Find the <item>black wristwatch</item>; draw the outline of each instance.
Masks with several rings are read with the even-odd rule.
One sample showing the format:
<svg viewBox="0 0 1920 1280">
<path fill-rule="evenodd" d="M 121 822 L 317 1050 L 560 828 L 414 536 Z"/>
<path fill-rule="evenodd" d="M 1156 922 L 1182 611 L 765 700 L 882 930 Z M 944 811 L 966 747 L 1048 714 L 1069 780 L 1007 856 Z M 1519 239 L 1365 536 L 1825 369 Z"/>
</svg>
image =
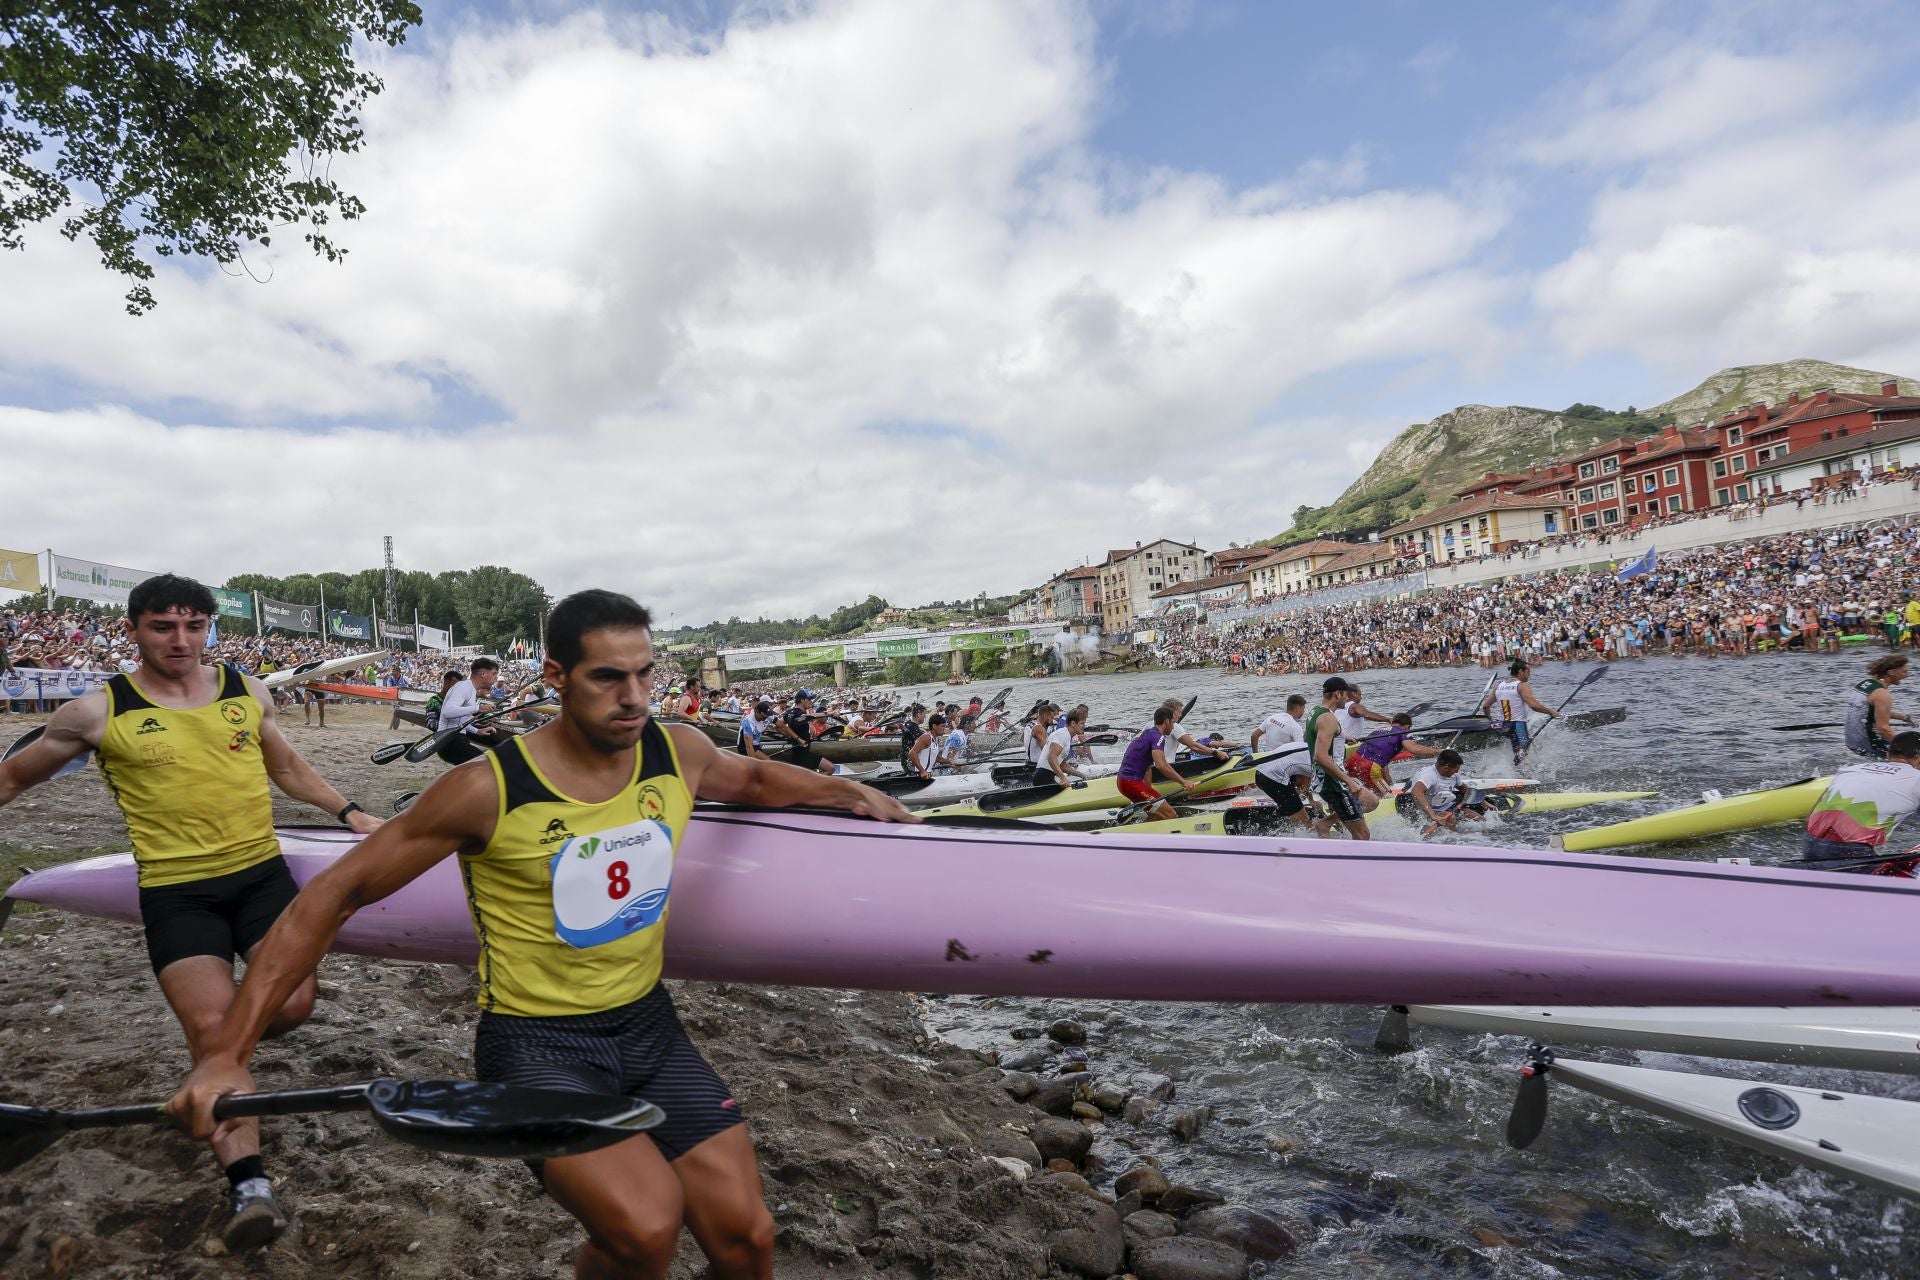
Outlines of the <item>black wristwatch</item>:
<svg viewBox="0 0 1920 1280">
<path fill-rule="evenodd" d="M 350 802 L 336 814 L 336 820 L 345 825 L 349 813 L 366 811 L 356 802 Z"/>
</svg>

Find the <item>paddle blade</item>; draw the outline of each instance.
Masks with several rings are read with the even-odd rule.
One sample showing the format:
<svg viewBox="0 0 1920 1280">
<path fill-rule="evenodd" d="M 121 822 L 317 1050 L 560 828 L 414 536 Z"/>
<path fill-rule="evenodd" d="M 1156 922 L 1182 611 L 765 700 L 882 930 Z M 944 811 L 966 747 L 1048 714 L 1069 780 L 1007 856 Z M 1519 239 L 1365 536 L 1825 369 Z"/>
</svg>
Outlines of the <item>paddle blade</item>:
<svg viewBox="0 0 1920 1280">
<path fill-rule="evenodd" d="M 455 728 L 437 732 L 406 747 L 402 753 L 405 760 L 410 763 L 420 763 L 435 755 L 444 744 L 460 731 Z"/>
<path fill-rule="evenodd" d="M 1408 1052 L 1412 1047 L 1408 1009 L 1404 1006 L 1391 1006 L 1383 1018 L 1375 1037 L 1375 1049 L 1386 1054 L 1398 1054 Z"/>
<path fill-rule="evenodd" d="M 1792 732 L 1840 728 L 1845 727 L 1839 722 L 1820 722 L 1774 726 L 1769 726 L 1769 731 L 1780 732 Z"/>
<path fill-rule="evenodd" d="M 540 1159 L 593 1151 L 648 1131 L 665 1119 L 660 1108 L 638 1099 L 464 1080 L 378 1081 L 367 1090 L 367 1101 L 377 1122 L 389 1135 L 412 1145 L 447 1153 L 504 1158 Z"/>
<path fill-rule="evenodd" d="M 0 1173 L 10 1172 L 53 1145 L 65 1132 L 58 1112 L 43 1108 L 13 1105 L 0 1105 Z"/>
<path fill-rule="evenodd" d="M 1543 1050 L 1535 1054 L 1523 1068 L 1521 1080 L 1507 1126 L 1506 1135 L 1509 1145 L 1517 1149 L 1526 1149 L 1536 1140 L 1544 1128 L 1548 1103 L 1548 1075 L 1551 1064 L 1551 1052 Z"/>
<path fill-rule="evenodd" d="M 1589 729 L 1624 722 L 1628 716 L 1627 709 L 1622 707 L 1599 709 L 1570 715 L 1565 718 L 1566 727 L 1576 729 Z"/>
<path fill-rule="evenodd" d="M 420 791 L 412 791 L 401 794 L 394 802 L 392 808 L 392 816 L 397 816 L 406 811 L 420 795 Z"/>
<path fill-rule="evenodd" d="M 396 742 L 386 744 L 371 753 L 370 762 L 376 765 L 383 765 L 399 759 L 406 754 L 411 744 Z"/>
</svg>

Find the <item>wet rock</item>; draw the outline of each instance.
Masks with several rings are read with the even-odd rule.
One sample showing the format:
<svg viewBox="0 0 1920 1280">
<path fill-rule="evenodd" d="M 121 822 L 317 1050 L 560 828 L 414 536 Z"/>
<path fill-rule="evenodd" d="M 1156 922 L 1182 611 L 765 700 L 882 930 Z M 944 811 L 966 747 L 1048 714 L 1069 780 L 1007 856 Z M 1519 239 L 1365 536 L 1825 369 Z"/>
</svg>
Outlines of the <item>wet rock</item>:
<svg viewBox="0 0 1920 1280">
<path fill-rule="evenodd" d="M 1101 1110 L 1110 1114 L 1116 1114 L 1121 1112 L 1127 1100 L 1127 1093 L 1122 1087 L 1111 1083 L 1101 1082 L 1090 1085 L 1087 1091 L 1087 1099 Z"/>
<path fill-rule="evenodd" d="M 1224 1204 L 1224 1196 L 1212 1189 L 1175 1184 L 1160 1196 L 1159 1206 L 1162 1211 L 1178 1216 L 1195 1209 Z"/>
<path fill-rule="evenodd" d="M 1298 1149 L 1301 1144 L 1299 1139 L 1293 1135 L 1276 1130 L 1263 1133 L 1263 1140 L 1270 1151 L 1279 1154 L 1285 1154 Z"/>
<path fill-rule="evenodd" d="M 1063 1117 L 1070 1115 L 1080 1085 L 1090 1078 L 1082 1073 L 1070 1076 L 1062 1076 L 1043 1082 L 1033 1095 L 1027 1100 L 1030 1105 L 1050 1115 Z"/>
<path fill-rule="evenodd" d="M 991 1129 L 982 1134 L 978 1141 L 979 1150 L 990 1157 L 1009 1157 L 1019 1159 L 1033 1167 L 1038 1167 L 1043 1163 L 1043 1159 L 1034 1143 L 1027 1136 L 1002 1129 Z"/>
<path fill-rule="evenodd" d="M 1130 1215 L 1143 1209 L 1146 1205 L 1138 1190 L 1121 1195 L 1115 1202 L 1113 1207 L 1123 1220 Z"/>
<path fill-rule="evenodd" d="M 1045 1049 L 1040 1047 L 1029 1047 L 1001 1055 L 998 1065 L 1002 1070 L 1012 1072 L 1032 1072 L 1046 1067 L 1053 1056 Z"/>
<path fill-rule="evenodd" d="M 1104 1113 L 1097 1107 L 1087 1102 L 1076 1101 L 1072 1104 L 1071 1113 L 1075 1118 L 1090 1121 L 1096 1121 L 1102 1118 Z"/>
<path fill-rule="evenodd" d="M 1093 1135 L 1086 1127 L 1074 1121 L 1049 1118 L 1040 1120 L 1031 1126 L 1030 1137 L 1043 1159 L 1050 1161 L 1057 1158 L 1070 1161 L 1077 1167 L 1080 1160 L 1085 1157 L 1092 1145 Z"/>
<path fill-rule="evenodd" d="M 1039 1038 L 1046 1035 L 1046 1029 L 1038 1026 L 1021 1026 L 1013 1029 L 1010 1033 L 1011 1038 L 1015 1040 L 1027 1040 Z"/>
<path fill-rule="evenodd" d="M 1175 1095 L 1175 1085 L 1169 1077 L 1162 1075 L 1150 1074 L 1138 1078 L 1136 1092 L 1141 1093 L 1158 1102 L 1171 1101 Z"/>
<path fill-rule="evenodd" d="M 1063 1271 L 1101 1280 L 1120 1271 L 1124 1260 L 1126 1242 L 1119 1217 L 1109 1205 L 1082 1199 L 1067 1210 L 1074 1220 L 1070 1226 L 1051 1232 L 1047 1240 L 1048 1251 L 1054 1265 Z"/>
<path fill-rule="evenodd" d="M 1036 1076 L 1022 1071 L 1007 1071 L 998 1082 L 1001 1088 L 1017 1101 L 1029 1098 L 1040 1089 L 1040 1082 Z"/>
<path fill-rule="evenodd" d="M 1189 1237 L 1174 1237 L 1146 1241 L 1130 1250 L 1129 1268 L 1141 1280 L 1245 1280 L 1248 1270 L 1248 1258 L 1232 1248 L 1214 1241 Z"/>
<path fill-rule="evenodd" d="M 1180 1141 L 1192 1141 L 1204 1125 L 1212 1118 L 1214 1111 L 1209 1104 L 1176 1111 L 1169 1116 L 1168 1127 Z"/>
<path fill-rule="evenodd" d="M 1124 1216 L 1122 1220 L 1124 1229 L 1128 1236 L 1130 1245 L 1136 1245 L 1151 1240 L 1169 1238 L 1179 1233 L 1179 1226 L 1172 1217 L 1153 1210 L 1143 1209 Z"/>
<path fill-rule="evenodd" d="M 1087 1037 L 1084 1026 L 1078 1022 L 1068 1019 L 1059 1019 L 1048 1026 L 1047 1033 L 1050 1038 L 1064 1045 L 1072 1045 L 1085 1044 Z"/>
<path fill-rule="evenodd" d="M 1057 1074 L 1062 1075 L 1084 1073 L 1088 1065 L 1087 1057 L 1082 1050 L 1077 1057 L 1072 1056 L 1073 1051 L 1069 1051 L 1068 1056 L 1063 1057 L 1057 1068 Z"/>
<path fill-rule="evenodd" d="M 1297 1240 L 1288 1230 L 1272 1217 L 1242 1205 L 1222 1205 L 1190 1213 L 1181 1226 L 1185 1234 L 1212 1240 L 1231 1246 L 1255 1259 L 1265 1261 L 1291 1256 L 1297 1248 Z"/>
<path fill-rule="evenodd" d="M 1078 1173 L 1077 1167 L 1072 1161 L 1062 1158 L 1055 1157 L 1046 1161 L 1045 1170 L 1050 1173 L 1067 1173 L 1071 1174 Z"/>
<path fill-rule="evenodd" d="M 979 1073 L 985 1065 L 971 1056 L 950 1058 L 935 1064 L 932 1069 L 935 1073 L 955 1077 L 965 1077 Z"/>
<path fill-rule="evenodd" d="M 1146 1204 L 1158 1203 L 1171 1187 L 1169 1180 L 1156 1168 L 1142 1165 L 1121 1175 L 1114 1183 L 1115 1194 L 1120 1197 L 1137 1192 Z"/>
<path fill-rule="evenodd" d="M 1136 1094 L 1127 1098 L 1122 1109 L 1122 1116 L 1128 1123 L 1136 1125 L 1144 1124 L 1156 1111 L 1158 1104 L 1148 1097 Z"/>
<path fill-rule="evenodd" d="M 1039 1176 L 1038 1181 L 1047 1185 L 1060 1187 L 1104 1205 L 1108 1205 L 1108 1198 L 1095 1188 L 1083 1177 L 1074 1173 L 1047 1173 Z"/>
</svg>

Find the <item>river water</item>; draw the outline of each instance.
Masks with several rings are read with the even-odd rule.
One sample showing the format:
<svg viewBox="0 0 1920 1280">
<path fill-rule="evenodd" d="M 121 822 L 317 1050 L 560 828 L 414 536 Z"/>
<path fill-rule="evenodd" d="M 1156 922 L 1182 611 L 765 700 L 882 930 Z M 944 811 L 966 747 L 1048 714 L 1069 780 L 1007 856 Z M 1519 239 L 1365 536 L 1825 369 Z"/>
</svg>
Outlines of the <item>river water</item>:
<svg viewBox="0 0 1920 1280">
<path fill-rule="evenodd" d="M 1096 1151 L 1114 1173 L 1153 1153 L 1174 1179 L 1216 1186 L 1237 1202 L 1317 1225 L 1317 1234 L 1272 1276 L 1758 1278 L 1920 1276 L 1920 1232 L 1909 1232 L 1919 1206 L 1753 1152 L 1563 1086 L 1555 1089 L 1546 1133 L 1525 1153 L 1508 1149 L 1503 1134 L 1524 1048 L 1521 1040 L 1415 1027 L 1416 1051 L 1390 1058 L 1370 1048 L 1381 1010 L 1372 1007 L 1139 1004 L 960 998 L 928 1002 L 930 1025 L 956 1044 L 1008 1050 L 1011 1028 L 1070 1016 L 1088 1023 L 1095 1078 L 1154 1071 L 1177 1081 L 1176 1106 L 1212 1104 L 1218 1115 L 1188 1144 L 1153 1126 L 1101 1125 Z M 1626 721 L 1586 732 L 1552 729 L 1524 770 L 1553 790 L 1657 790 L 1660 800 L 1518 820 L 1474 840 L 1540 848 L 1548 833 L 1687 804 L 1710 786 L 1726 793 L 1806 778 L 1847 762 L 1837 730 L 1777 734 L 1766 725 L 1839 719 L 1847 693 L 1875 652 L 1864 647 L 1843 654 L 1623 661 L 1581 694 L 1572 711 L 1626 706 Z M 1200 696 L 1187 725 L 1241 740 L 1292 691 L 1316 699 L 1320 677 L 1252 677 L 1202 670 L 1014 682 L 1008 705 L 1020 711 L 1039 698 L 1091 705 L 1093 723 L 1139 724 L 1163 698 Z M 1580 1048 L 1576 1056 L 1920 1099 L 1920 1079 Z M 1433 700 L 1430 720 L 1471 711 L 1489 673 L 1463 669 L 1360 673 L 1368 705 L 1385 713 Z M 1784 827 L 1669 847 L 1664 856 L 1709 860 L 1720 856 L 1791 857 L 1798 834 Z M 1534 673 L 1536 696 L 1554 706 L 1592 667 L 1552 664 Z M 1511 774 L 1505 750 L 1469 755 L 1467 774 Z M 1896 706 L 1911 712 L 1920 700 L 1898 692 Z"/>
</svg>

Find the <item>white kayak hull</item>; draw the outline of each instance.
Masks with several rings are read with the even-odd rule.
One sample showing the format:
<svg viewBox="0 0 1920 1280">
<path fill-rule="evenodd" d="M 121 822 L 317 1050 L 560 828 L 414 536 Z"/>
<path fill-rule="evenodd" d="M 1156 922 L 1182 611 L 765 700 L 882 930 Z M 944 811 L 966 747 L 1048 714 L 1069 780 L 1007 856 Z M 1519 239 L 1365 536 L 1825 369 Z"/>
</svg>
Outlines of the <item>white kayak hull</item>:
<svg viewBox="0 0 1920 1280">
<path fill-rule="evenodd" d="M 1520 1036 L 1548 1045 L 1597 1045 L 1633 1050 L 1920 1075 L 1920 1009 L 1886 1007 L 1749 1009 L 1607 1006 L 1516 1007 L 1508 1006 L 1416 1005 L 1407 1010 L 1413 1023 L 1474 1032 Z"/>
<path fill-rule="evenodd" d="M 1550 1079 L 1719 1135 L 1746 1146 L 1899 1195 L 1920 1198 L 1920 1103 L 1744 1079 L 1559 1059 L 1552 1068 Z"/>
<path fill-rule="evenodd" d="M 387 650 L 377 650 L 319 662 L 311 665 L 275 671 L 260 678 L 262 684 L 269 688 L 284 688 L 325 680 L 338 673 L 358 669 L 379 661 L 389 655 Z"/>
</svg>

